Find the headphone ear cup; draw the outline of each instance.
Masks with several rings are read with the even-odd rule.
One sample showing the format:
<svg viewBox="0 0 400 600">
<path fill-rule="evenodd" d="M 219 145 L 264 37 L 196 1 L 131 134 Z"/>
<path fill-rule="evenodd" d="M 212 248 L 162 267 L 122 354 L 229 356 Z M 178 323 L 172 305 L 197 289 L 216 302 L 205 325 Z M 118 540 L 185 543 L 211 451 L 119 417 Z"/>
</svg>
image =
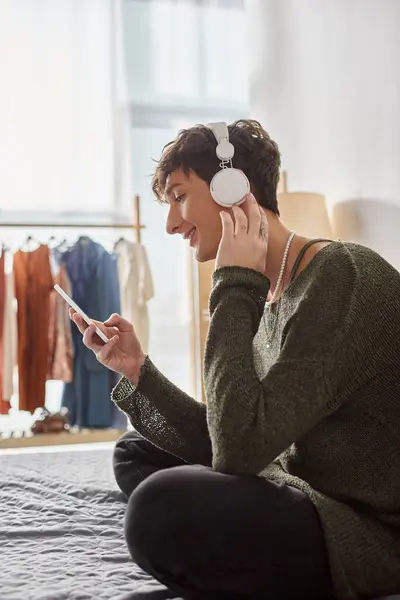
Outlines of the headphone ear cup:
<svg viewBox="0 0 400 600">
<path fill-rule="evenodd" d="M 221 206 L 227 208 L 240 205 L 244 202 L 244 198 L 250 191 L 250 186 L 249 181 L 245 174 L 241 170 L 233 168 L 227 168 L 221 170 L 215 174 L 210 184 L 210 193 L 216 203 Z"/>
</svg>

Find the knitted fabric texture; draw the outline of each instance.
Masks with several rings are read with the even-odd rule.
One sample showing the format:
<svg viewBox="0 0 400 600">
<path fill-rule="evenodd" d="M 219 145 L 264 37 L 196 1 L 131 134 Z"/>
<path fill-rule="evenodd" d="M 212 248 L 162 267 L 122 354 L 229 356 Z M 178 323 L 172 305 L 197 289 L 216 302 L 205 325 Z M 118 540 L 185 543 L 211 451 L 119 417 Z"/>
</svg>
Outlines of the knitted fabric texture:
<svg viewBox="0 0 400 600">
<path fill-rule="evenodd" d="M 210 325 L 205 354 L 205 385 L 207 406 L 196 402 L 164 377 L 147 357 L 136 388 L 123 378 L 113 393 L 113 400 L 129 417 L 135 429 L 156 445 L 190 463 L 211 464 L 216 471 L 246 476 L 257 475 L 297 487 L 307 494 L 317 509 L 325 535 L 336 596 L 343 600 L 394 593 L 400 591 L 400 367 L 400 274 L 374 251 L 355 244 L 333 242 L 317 253 L 292 282 L 272 311 L 264 306 L 270 284 L 266 276 L 248 269 L 228 267 L 215 270 L 210 298 Z M 272 328 L 275 332 L 272 341 L 268 344 Z"/>
</svg>

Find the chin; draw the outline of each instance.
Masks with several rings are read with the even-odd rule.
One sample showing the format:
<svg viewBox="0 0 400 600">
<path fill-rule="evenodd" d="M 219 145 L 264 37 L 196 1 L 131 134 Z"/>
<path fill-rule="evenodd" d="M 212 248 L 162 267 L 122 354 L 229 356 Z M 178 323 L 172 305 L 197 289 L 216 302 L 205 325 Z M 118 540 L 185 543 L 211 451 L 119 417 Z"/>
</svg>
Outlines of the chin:
<svg viewBox="0 0 400 600">
<path fill-rule="evenodd" d="M 206 251 L 200 248 L 195 248 L 195 257 L 197 261 L 201 263 L 210 261 L 215 259 L 216 257 L 216 251 Z"/>
</svg>

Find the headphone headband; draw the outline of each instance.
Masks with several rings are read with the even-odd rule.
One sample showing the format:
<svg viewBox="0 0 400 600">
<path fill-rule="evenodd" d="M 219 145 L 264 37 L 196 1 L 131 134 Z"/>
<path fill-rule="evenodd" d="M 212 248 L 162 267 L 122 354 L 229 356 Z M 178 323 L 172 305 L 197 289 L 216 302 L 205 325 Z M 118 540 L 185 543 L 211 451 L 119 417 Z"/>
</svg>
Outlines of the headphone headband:
<svg viewBox="0 0 400 600">
<path fill-rule="evenodd" d="M 216 139 L 218 144 L 223 140 L 224 140 L 229 143 L 229 133 L 227 124 L 224 122 L 215 122 L 213 123 L 209 123 L 208 126 L 210 128 L 214 135 Z"/>
<path fill-rule="evenodd" d="M 234 155 L 234 149 L 233 145 L 229 141 L 229 133 L 227 124 L 224 122 L 217 122 L 213 123 L 209 123 L 208 126 L 213 133 L 217 141 L 216 153 L 218 158 L 224 162 L 231 161 Z"/>
</svg>

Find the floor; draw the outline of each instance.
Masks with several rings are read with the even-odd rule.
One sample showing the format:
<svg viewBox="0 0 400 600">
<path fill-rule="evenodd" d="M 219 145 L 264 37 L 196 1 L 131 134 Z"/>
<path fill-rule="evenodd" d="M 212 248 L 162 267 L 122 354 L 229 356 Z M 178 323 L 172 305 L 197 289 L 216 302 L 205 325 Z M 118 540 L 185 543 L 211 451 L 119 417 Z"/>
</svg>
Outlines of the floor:
<svg viewBox="0 0 400 600">
<path fill-rule="evenodd" d="M 0 455 L 30 454 L 35 453 L 73 452 L 76 452 L 112 449 L 114 446 L 114 442 L 101 442 L 97 443 L 85 443 L 64 445 L 27 447 L 5 448 L 0 448 Z"/>
</svg>

